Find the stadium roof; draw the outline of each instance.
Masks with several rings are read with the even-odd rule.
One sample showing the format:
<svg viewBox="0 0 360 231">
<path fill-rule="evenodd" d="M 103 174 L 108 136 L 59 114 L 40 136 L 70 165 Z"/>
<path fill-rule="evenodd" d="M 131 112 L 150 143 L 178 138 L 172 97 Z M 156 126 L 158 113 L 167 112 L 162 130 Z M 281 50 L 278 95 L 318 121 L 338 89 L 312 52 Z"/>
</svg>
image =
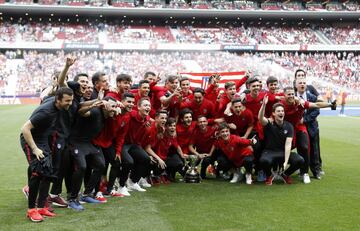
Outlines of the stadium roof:
<svg viewBox="0 0 360 231">
<path fill-rule="evenodd" d="M 197 9 L 176 9 L 162 8 L 158 9 L 130 8 L 104 7 L 93 7 L 81 6 L 83 7 L 65 6 L 25 5 L 12 5 L 4 4 L 0 6 L 0 13 L 5 14 L 26 14 L 47 15 L 54 14 L 58 16 L 66 16 L 109 17 L 107 16 L 115 17 L 124 16 L 157 18 L 168 17 L 188 18 L 192 17 L 205 18 L 225 18 L 229 19 L 233 18 L 250 19 L 256 19 L 260 18 L 265 19 L 300 19 L 302 18 L 310 20 L 360 20 L 360 12 L 338 11 L 298 11 L 256 10 L 221 10 L 213 9 L 209 10 Z"/>
</svg>

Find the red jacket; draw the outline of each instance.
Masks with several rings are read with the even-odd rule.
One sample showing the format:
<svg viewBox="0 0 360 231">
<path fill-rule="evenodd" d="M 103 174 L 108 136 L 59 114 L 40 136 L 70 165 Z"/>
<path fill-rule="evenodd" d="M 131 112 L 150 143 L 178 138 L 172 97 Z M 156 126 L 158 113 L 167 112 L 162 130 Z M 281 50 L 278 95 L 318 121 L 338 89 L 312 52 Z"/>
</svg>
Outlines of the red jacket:
<svg viewBox="0 0 360 231">
<path fill-rule="evenodd" d="M 236 167 L 238 167 L 242 166 L 243 162 L 243 158 L 245 157 L 253 154 L 253 150 L 251 146 L 251 141 L 248 139 L 244 139 L 236 135 L 230 135 L 230 139 L 226 141 L 220 138 L 214 144 L 215 147 L 220 149 L 227 157 L 228 159 L 234 163 Z"/>
<path fill-rule="evenodd" d="M 130 113 L 126 113 L 122 115 L 119 115 L 113 118 L 109 118 L 105 121 L 105 125 L 97 137 L 92 140 L 93 143 L 103 148 L 107 148 L 111 146 L 114 141 L 115 145 L 116 154 L 120 154 L 124 143 L 124 139 L 129 127 Z"/>
<path fill-rule="evenodd" d="M 177 124 L 176 128 L 177 136 L 177 140 L 184 154 L 189 154 L 189 151 L 188 146 L 193 136 L 194 131 L 196 126 L 196 122 L 193 121 L 189 127 L 185 127 L 182 123 Z"/>
<path fill-rule="evenodd" d="M 144 146 L 148 135 L 149 129 L 146 125 L 150 119 L 150 116 L 145 117 L 147 118 L 142 118 L 139 114 L 139 112 L 133 110 L 130 114 L 129 128 L 125 138 L 125 143 L 128 144 L 136 144 L 142 146 Z"/>
</svg>

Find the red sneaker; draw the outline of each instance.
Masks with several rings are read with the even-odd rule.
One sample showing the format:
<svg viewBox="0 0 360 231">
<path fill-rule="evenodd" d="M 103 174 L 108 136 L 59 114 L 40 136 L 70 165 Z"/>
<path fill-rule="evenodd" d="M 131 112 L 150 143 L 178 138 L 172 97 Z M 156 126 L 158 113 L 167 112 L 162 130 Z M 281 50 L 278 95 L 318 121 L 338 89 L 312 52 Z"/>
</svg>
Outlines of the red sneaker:
<svg viewBox="0 0 360 231">
<path fill-rule="evenodd" d="M 270 177 L 266 177 L 265 184 L 269 186 L 272 185 L 273 178 L 271 177 L 273 176 L 268 176 Z"/>
<path fill-rule="evenodd" d="M 291 177 L 284 174 L 282 174 L 282 177 L 286 183 L 287 184 L 292 184 L 292 181 Z"/>
<path fill-rule="evenodd" d="M 112 190 L 110 194 L 112 197 L 124 197 L 124 195 L 120 193 L 115 190 Z"/>
<path fill-rule="evenodd" d="M 27 214 L 27 216 L 31 221 L 36 222 L 40 222 L 44 220 L 45 219 L 41 216 L 36 208 L 32 208 L 34 209 L 28 209 Z"/>
<path fill-rule="evenodd" d="M 57 195 L 54 197 L 49 196 L 48 198 L 49 202 L 52 202 L 52 204 L 57 206 L 60 207 L 64 207 L 64 208 L 68 207 L 68 203 L 59 195 Z"/>
<path fill-rule="evenodd" d="M 95 197 L 96 200 L 100 201 L 100 203 L 106 203 L 107 201 L 107 199 L 103 196 L 102 192 L 99 191 L 99 193 L 98 191 Z"/>
<path fill-rule="evenodd" d="M 48 217 L 55 217 L 56 215 L 56 214 L 49 211 L 48 208 L 42 208 L 38 210 L 38 213 L 43 216 Z"/>
<path fill-rule="evenodd" d="M 166 184 L 166 185 L 171 183 L 167 176 L 165 175 L 161 175 L 160 177 L 160 181 L 164 184 Z"/>
<path fill-rule="evenodd" d="M 53 207 L 52 206 L 52 202 L 50 201 L 50 197 L 49 195 L 46 199 L 44 206 L 44 208 L 48 208 L 46 209 L 52 213 L 55 211 Z"/>
</svg>

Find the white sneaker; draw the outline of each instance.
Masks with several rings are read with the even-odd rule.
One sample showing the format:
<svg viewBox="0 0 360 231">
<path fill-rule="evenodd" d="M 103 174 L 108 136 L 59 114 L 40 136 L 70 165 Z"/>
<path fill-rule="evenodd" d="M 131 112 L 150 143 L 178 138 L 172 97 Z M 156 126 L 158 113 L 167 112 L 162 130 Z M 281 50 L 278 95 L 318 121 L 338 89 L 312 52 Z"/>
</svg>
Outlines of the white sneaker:
<svg viewBox="0 0 360 231">
<path fill-rule="evenodd" d="M 131 185 L 129 185 L 129 189 L 136 191 L 143 192 L 147 191 L 146 190 L 146 189 L 141 188 L 139 184 L 138 183 L 134 183 Z"/>
<path fill-rule="evenodd" d="M 233 176 L 233 177 L 230 182 L 231 183 L 238 183 L 240 180 L 240 174 L 236 171 Z"/>
<path fill-rule="evenodd" d="M 251 185 L 252 183 L 252 175 L 248 173 L 246 175 L 246 184 Z"/>
<path fill-rule="evenodd" d="M 142 177 L 141 179 L 140 177 L 139 184 L 140 186 L 146 188 L 150 188 L 151 186 L 152 185 L 148 183 L 146 179 Z"/>
<path fill-rule="evenodd" d="M 122 187 L 119 187 L 117 191 L 119 193 L 125 196 L 131 196 L 131 195 L 128 190 L 126 186 Z"/>
<path fill-rule="evenodd" d="M 305 173 L 303 176 L 303 182 L 306 184 L 311 183 L 311 181 L 308 173 Z"/>
</svg>

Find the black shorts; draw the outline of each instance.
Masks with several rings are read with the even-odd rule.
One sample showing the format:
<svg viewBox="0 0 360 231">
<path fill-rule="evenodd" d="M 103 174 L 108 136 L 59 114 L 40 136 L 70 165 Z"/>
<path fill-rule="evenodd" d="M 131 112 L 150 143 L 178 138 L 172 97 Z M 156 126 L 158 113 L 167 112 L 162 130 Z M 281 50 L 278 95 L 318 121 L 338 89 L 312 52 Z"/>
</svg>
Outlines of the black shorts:
<svg viewBox="0 0 360 231">
<path fill-rule="evenodd" d="M 26 142 L 22 135 L 20 137 L 20 143 L 25 154 L 25 156 L 29 164 L 30 169 L 31 173 L 36 173 L 36 174 L 52 178 L 57 178 L 54 174 L 53 164 L 52 161 L 52 157 L 49 145 L 47 144 L 37 144 L 38 148 L 43 151 L 44 158 L 38 160 L 35 155 L 32 151 L 30 147 Z"/>
</svg>

